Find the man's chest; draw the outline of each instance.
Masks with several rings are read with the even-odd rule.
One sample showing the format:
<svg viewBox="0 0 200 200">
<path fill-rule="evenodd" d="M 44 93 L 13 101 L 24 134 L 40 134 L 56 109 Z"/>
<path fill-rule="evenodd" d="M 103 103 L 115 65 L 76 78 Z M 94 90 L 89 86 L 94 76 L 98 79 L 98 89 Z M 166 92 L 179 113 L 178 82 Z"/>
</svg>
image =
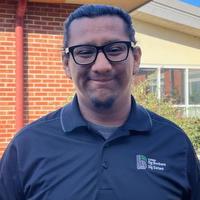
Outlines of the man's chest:
<svg viewBox="0 0 200 200">
<path fill-rule="evenodd" d="M 53 200 L 57 199 L 62 200 L 123 200 L 138 199 L 142 200 L 151 199 L 174 200 L 182 200 L 182 196 L 187 192 L 187 183 L 184 176 L 184 170 L 182 160 L 182 155 L 176 158 L 176 163 L 172 160 L 176 153 L 167 155 L 160 155 L 155 148 L 144 150 L 124 141 L 125 142 L 120 144 L 110 143 L 87 144 L 84 142 L 72 142 L 64 146 L 60 146 L 60 150 L 56 150 L 55 153 L 48 153 L 45 149 L 36 156 L 33 162 L 25 163 L 22 173 L 24 188 L 24 192 L 26 199 L 33 200 Z"/>
</svg>

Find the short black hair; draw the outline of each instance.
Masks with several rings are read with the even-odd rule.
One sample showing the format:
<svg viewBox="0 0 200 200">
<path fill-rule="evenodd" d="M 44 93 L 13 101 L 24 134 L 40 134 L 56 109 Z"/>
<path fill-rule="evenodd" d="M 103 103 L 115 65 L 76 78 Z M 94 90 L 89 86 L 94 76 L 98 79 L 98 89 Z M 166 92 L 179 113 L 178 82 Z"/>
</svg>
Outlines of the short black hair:
<svg viewBox="0 0 200 200">
<path fill-rule="evenodd" d="M 116 16 L 122 19 L 124 22 L 126 26 L 126 31 L 128 35 L 128 36 L 132 42 L 136 43 L 135 40 L 135 32 L 132 26 L 132 22 L 131 18 L 127 12 L 120 8 L 108 5 L 92 4 L 87 4 L 82 6 L 81 6 L 72 12 L 66 20 L 65 19 L 64 26 L 64 39 L 63 44 L 64 48 L 68 47 L 69 35 L 69 27 L 73 20 L 78 19 L 85 17 L 91 18 L 103 16 Z"/>
</svg>

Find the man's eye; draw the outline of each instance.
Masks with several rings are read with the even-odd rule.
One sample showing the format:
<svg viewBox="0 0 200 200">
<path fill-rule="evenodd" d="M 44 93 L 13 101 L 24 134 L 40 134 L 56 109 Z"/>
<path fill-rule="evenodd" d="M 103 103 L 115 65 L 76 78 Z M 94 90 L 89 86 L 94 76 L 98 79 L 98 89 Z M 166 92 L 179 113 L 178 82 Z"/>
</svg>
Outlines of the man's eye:
<svg viewBox="0 0 200 200">
<path fill-rule="evenodd" d="M 83 50 L 81 51 L 80 51 L 77 53 L 83 55 L 88 54 L 93 54 L 93 51 L 87 50 Z"/>
<path fill-rule="evenodd" d="M 74 51 L 75 55 L 80 56 L 90 56 L 94 54 L 94 51 L 91 49 L 78 49 L 80 50 L 76 50 L 75 53 Z"/>
<path fill-rule="evenodd" d="M 110 48 L 105 51 L 109 54 L 119 54 L 123 52 L 124 52 L 124 48 L 118 47 L 112 47 L 114 48 Z"/>
<path fill-rule="evenodd" d="M 110 52 L 118 52 L 123 51 L 123 49 L 118 47 L 117 49 L 116 47 L 114 48 L 109 49 Z"/>
</svg>

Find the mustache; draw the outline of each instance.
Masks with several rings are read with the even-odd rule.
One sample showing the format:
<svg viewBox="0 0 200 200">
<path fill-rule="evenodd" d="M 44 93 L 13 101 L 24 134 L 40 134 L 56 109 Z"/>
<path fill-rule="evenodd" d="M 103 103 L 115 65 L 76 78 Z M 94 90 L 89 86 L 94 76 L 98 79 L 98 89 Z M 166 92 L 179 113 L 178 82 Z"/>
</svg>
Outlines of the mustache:
<svg viewBox="0 0 200 200">
<path fill-rule="evenodd" d="M 89 75 L 87 79 L 89 80 L 102 81 L 107 81 L 112 80 L 116 78 L 114 74 L 109 74 L 105 73 L 107 74 L 95 74 Z"/>
</svg>

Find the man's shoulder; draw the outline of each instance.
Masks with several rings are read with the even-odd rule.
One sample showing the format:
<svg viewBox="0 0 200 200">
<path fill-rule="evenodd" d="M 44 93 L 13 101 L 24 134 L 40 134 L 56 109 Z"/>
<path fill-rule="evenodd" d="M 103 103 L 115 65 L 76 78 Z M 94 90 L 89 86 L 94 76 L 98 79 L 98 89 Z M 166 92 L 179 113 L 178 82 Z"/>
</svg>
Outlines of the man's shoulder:
<svg viewBox="0 0 200 200">
<path fill-rule="evenodd" d="M 149 114 L 150 115 L 153 122 L 157 124 L 164 125 L 162 126 L 167 126 L 172 128 L 177 129 L 180 131 L 184 131 L 181 129 L 181 127 L 171 120 L 163 116 L 159 115 L 159 114 L 154 112 L 147 109 L 146 109 Z"/>
<path fill-rule="evenodd" d="M 37 136 L 41 138 L 45 133 L 51 134 L 55 134 L 58 132 L 62 131 L 61 122 L 60 121 L 62 111 L 64 107 L 62 107 L 45 115 L 26 125 L 18 132 L 16 134 L 13 139 L 15 141 L 19 141 L 28 138 L 30 139 L 32 137 L 37 137 Z M 67 104 L 65 107 L 66 107 L 69 105 Z"/>
<path fill-rule="evenodd" d="M 18 133 L 26 131 L 28 129 L 29 129 L 39 126 L 37 127 L 42 126 L 47 126 L 55 121 L 59 120 L 60 118 L 60 113 L 62 109 L 63 108 L 60 108 L 47 114 L 43 116 L 28 124 L 23 128 L 22 127 L 21 131 Z"/>
<path fill-rule="evenodd" d="M 151 124 L 152 128 L 159 127 L 175 129 L 178 131 L 183 132 L 183 129 L 182 131 L 181 127 L 171 120 L 166 118 L 167 117 L 162 116 L 159 114 L 150 110 L 147 108 L 146 108 L 139 104 L 137 104 L 137 110 L 139 111 L 140 119 L 142 114 L 143 113 L 145 113 L 146 118 L 145 119 L 145 120 L 149 119 Z"/>
<path fill-rule="evenodd" d="M 158 133 L 162 133 L 162 137 L 164 137 L 166 136 L 170 138 L 170 137 L 174 139 L 175 141 L 175 139 L 183 141 L 183 143 L 187 144 L 189 140 L 188 136 L 182 128 L 177 124 L 169 119 L 166 118 L 158 114 L 147 109 L 147 111 L 149 114 L 152 120 L 153 128 L 153 130 L 157 131 Z"/>
</svg>

